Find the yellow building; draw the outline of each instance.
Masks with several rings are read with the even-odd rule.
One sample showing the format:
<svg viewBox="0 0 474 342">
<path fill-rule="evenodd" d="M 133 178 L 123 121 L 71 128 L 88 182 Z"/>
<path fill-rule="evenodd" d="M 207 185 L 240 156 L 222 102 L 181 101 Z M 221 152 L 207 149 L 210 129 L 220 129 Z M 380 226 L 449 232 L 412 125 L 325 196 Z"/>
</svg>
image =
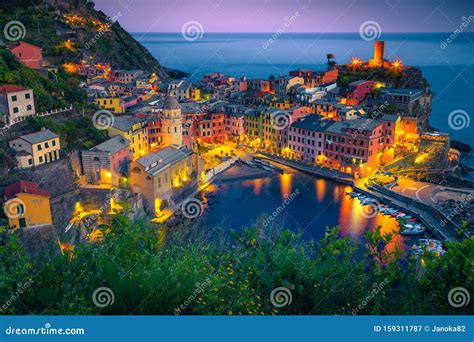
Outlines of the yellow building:
<svg viewBox="0 0 474 342">
<path fill-rule="evenodd" d="M 20 181 L 6 186 L 4 193 L 4 211 L 8 219 L 9 227 L 12 228 L 35 227 L 48 225 L 52 225 L 52 220 L 50 204 L 50 194 L 48 191 L 40 189 L 37 183 L 26 181 Z"/>
<path fill-rule="evenodd" d="M 245 133 L 249 141 L 248 142 L 251 146 L 260 147 L 262 146 L 264 137 L 264 113 L 257 109 L 253 109 L 245 112 Z"/>
<path fill-rule="evenodd" d="M 283 109 L 289 109 L 293 107 L 293 104 L 288 101 L 285 100 L 275 99 L 276 100 L 272 100 L 269 104 L 270 108 L 285 110 Z"/>
<path fill-rule="evenodd" d="M 9 147 L 16 151 L 15 156 L 18 163 L 18 167 L 23 168 L 28 168 L 33 166 L 37 166 L 57 160 L 60 158 L 60 142 L 59 135 L 49 130 L 45 129 L 37 132 L 21 136 L 13 140 L 9 141 Z"/>
<path fill-rule="evenodd" d="M 151 152 L 131 163 L 131 186 L 134 193 L 141 193 L 145 201 L 145 207 L 156 215 L 158 215 L 161 209 L 172 200 L 175 190 L 180 188 L 191 179 L 193 172 L 193 151 L 186 148 L 178 148 L 174 146 L 167 146 L 155 152 Z"/>
<path fill-rule="evenodd" d="M 97 98 L 95 101 L 98 106 L 102 109 L 106 109 L 112 111 L 116 113 L 123 113 L 124 109 L 121 103 L 121 101 L 119 97 L 104 97 L 102 98 Z"/>
<path fill-rule="evenodd" d="M 122 136 L 130 142 L 130 148 L 134 160 L 139 158 L 143 156 L 149 152 L 148 136 L 146 124 L 146 120 L 145 119 L 130 117 L 132 116 L 116 116 L 113 121 L 113 125 L 108 128 L 108 133 L 109 137 Z"/>
<path fill-rule="evenodd" d="M 289 127 L 291 123 L 291 114 L 285 111 L 274 109 L 269 109 L 263 116 L 263 148 L 268 151 L 274 153 L 280 153 L 282 149 L 286 146 L 286 142 L 285 135 L 287 127 Z"/>
<path fill-rule="evenodd" d="M 196 100 L 201 100 L 201 92 L 200 88 L 196 87 L 193 87 L 191 90 L 191 99 Z"/>
</svg>

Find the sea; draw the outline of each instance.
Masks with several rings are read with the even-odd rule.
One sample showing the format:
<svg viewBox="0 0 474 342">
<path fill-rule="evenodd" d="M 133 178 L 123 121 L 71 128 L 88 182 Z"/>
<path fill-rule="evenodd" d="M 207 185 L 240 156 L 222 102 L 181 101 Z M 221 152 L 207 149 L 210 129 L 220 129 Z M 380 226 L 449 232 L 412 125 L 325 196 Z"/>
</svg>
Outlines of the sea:
<svg viewBox="0 0 474 342">
<path fill-rule="evenodd" d="M 334 53 L 337 63 L 348 63 L 353 56 L 368 60 L 373 55 L 373 41 L 364 40 L 358 33 L 285 33 L 277 35 L 273 33 L 205 33 L 191 37 L 185 37 L 180 33 L 143 33 L 137 32 L 132 35 L 151 52 L 164 66 L 188 72 L 191 80 L 197 80 L 209 72 L 220 72 L 233 77 L 267 78 L 271 75 L 276 76 L 287 75 L 289 71 L 300 68 L 310 68 L 321 70 L 326 68 L 326 53 Z M 434 127 L 450 134 L 453 139 L 469 144 L 474 147 L 474 100 L 474 32 L 465 32 L 455 35 L 447 31 L 446 33 L 382 33 L 379 39 L 385 41 L 386 58 L 390 60 L 399 59 L 406 65 L 420 67 L 434 94 L 430 123 Z M 462 156 L 465 164 L 474 167 L 474 154 Z"/>
</svg>

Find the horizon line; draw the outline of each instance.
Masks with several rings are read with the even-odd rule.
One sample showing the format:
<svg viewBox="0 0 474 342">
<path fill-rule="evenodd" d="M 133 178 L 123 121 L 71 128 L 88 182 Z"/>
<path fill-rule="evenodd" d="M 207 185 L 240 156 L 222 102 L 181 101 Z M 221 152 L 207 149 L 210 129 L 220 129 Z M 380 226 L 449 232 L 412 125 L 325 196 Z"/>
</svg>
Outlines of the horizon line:
<svg viewBox="0 0 474 342">
<path fill-rule="evenodd" d="M 453 32 L 447 31 L 394 31 L 386 31 L 381 33 L 382 35 L 385 34 L 437 34 L 441 33 L 450 34 Z M 302 31 L 298 32 L 282 32 L 279 34 L 359 34 L 359 31 L 351 31 L 329 32 L 321 32 L 315 31 L 311 32 Z M 243 31 L 236 32 L 222 31 L 205 31 L 204 29 L 203 33 L 232 34 L 275 34 L 278 32 L 261 32 L 255 31 L 251 32 Z M 128 31 L 134 33 L 154 33 L 177 34 L 181 34 L 181 31 Z M 473 34 L 474 31 L 464 31 L 459 34 L 469 33 Z"/>
</svg>

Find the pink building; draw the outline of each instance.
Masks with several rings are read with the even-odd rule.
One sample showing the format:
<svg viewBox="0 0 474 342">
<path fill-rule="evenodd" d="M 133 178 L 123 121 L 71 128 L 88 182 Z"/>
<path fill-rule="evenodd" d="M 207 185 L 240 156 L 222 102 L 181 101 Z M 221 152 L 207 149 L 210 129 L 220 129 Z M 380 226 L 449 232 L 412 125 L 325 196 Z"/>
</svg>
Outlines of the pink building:
<svg viewBox="0 0 474 342">
<path fill-rule="evenodd" d="M 245 78 L 238 80 L 234 80 L 232 83 L 232 89 L 235 93 L 236 92 L 246 91 L 248 87 L 248 83 L 246 79 Z"/>
<path fill-rule="evenodd" d="M 98 145 L 87 151 L 82 151 L 81 155 L 83 170 L 88 182 L 94 184 L 102 184 L 116 187 L 123 186 L 127 186 L 126 178 L 128 175 L 128 167 L 129 163 L 132 159 L 132 154 L 129 146 L 130 142 L 126 139 L 120 136 L 116 136 Z"/>
<path fill-rule="evenodd" d="M 133 106 L 137 104 L 138 103 L 138 99 L 137 96 L 129 96 L 121 99 L 121 104 L 124 111 L 128 110 L 126 109 Z"/>
<path fill-rule="evenodd" d="M 321 164 L 324 158 L 324 152 L 325 132 L 332 122 L 329 120 L 323 120 L 320 116 L 314 115 L 310 115 L 291 125 L 288 132 L 288 151 L 283 153 L 287 156 L 299 160 L 312 163 Z"/>
<path fill-rule="evenodd" d="M 357 106 L 366 98 L 367 94 L 373 91 L 376 87 L 376 82 L 363 80 L 359 80 L 349 84 L 349 89 L 348 91 L 346 104 L 348 105 Z"/>
<path fill-rule="evenodd" d="M 32 69 L 41 69 L 43 61 L 42 53 L 42 49 L 39 47 L 22 41 L 9 49 L 17 58 L 21 63 L 28 67 Z"/>
<path fill-rule="evenodd" d="M 230 114 L 225 114 L 224 122 L 225 132 L 227 137 L 237 137 L 242 136 L 242 138 L 245 134 L 245 117 L 244 113 L 232 113 Z"/>
</svg>

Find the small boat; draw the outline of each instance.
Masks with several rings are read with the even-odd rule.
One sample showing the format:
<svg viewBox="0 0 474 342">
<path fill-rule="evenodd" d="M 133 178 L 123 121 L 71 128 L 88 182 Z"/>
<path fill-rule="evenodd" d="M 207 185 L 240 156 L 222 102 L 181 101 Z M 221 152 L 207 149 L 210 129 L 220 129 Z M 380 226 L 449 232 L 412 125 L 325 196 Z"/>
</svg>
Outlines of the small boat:
<svg viewBox="0 0 474 342">
<path fill-rule="evenodd" d="M 252 167 L 257 167 L 257 164 L 251 161 L 246 161 L 247 165 L 248 165 Z"/>
<path fill-rule="evenodd" d="M 390 216 L 395 213 L 397 212 L 397 210 L 393 208 L 388 208 L 386 211 L 386 215 L 390 215 Z"/>
<path fill-rule="evenodd" d="M 267 166 L 262 166 L 263 169 L 267 171 L 271 171 L 269 172 L 273 171 L 273 169 Z"/>
<path fill-rule="evenodd" d="M 253 161 L 257 163 L 262 163 L 262 160 L 260 158 L 254 157 L 253 156 Z"/>
<path fill-rule="evenodd" d="M 262 165 L 264 165 L 270 168 L 275 169 L 279 169 L 277 167 L 269 163 L 263 163 L 262 161 Z"/>
<path fill-rule="evenodd" d="M 446 253 L 444 249 L 441 241 L 433 239 L 421 239 L 413 246 L 412 247 L 412 253 L 416 256 L 414 257 L 418 257 L 420 256 L 426 251 L 433 253 L 437 256 L 440 256 Z"/>
<path fill-rule="evenodd" d="M 400 231 L 400 234 L 403 235 L 415 235 L 424 233 L 427 230 L 423 227 L 417 228 L 418 227 L 413 227 L 411 228 L 406 228 Z"/>
<path fill-rule="evenodd" d="M 372 198 L 367 198 L 363 200 L 362 199 L 361 204 L 366 205 L 371 204 L 376 202 L 376 200 Z"/>
<path fill-rule="evenodd" d="M 408 219 L 410 222 L 416 222 L 416 218 L 415 218 L 412 217 Z"/>
</svg>

